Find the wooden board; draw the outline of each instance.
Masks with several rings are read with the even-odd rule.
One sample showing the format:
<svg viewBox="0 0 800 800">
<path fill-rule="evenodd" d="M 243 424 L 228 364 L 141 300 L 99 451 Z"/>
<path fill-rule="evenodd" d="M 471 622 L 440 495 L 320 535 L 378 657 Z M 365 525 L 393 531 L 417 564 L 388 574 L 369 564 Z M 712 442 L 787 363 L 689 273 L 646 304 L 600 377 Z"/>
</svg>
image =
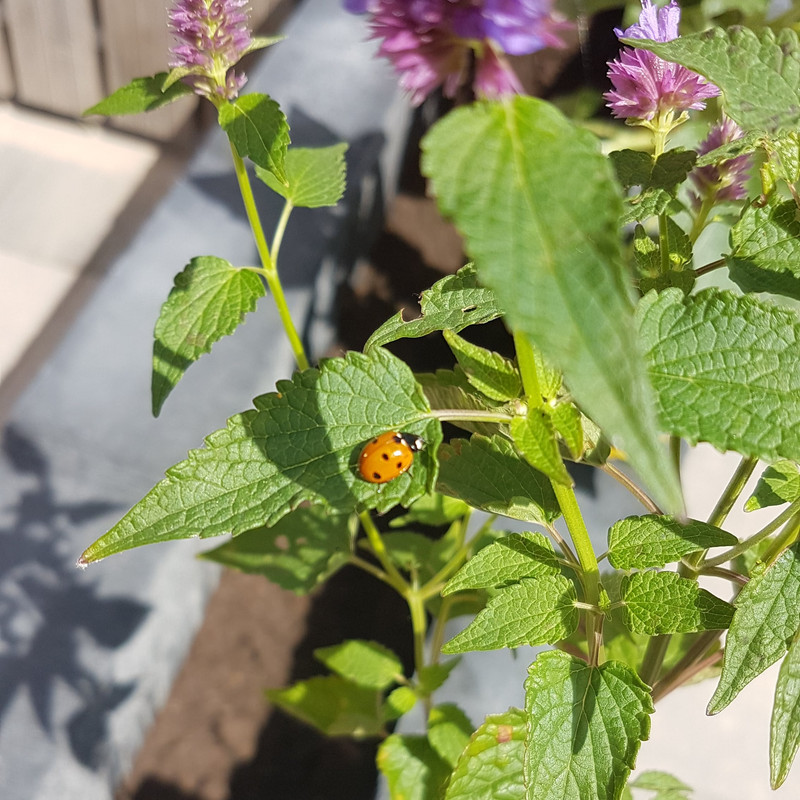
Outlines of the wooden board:
<svg viewBox="0 0 800 800">
<path fill-rule="evenodd" d="M 71 116 L 78 116 L 102 94 L 97 35 L 91 0 L 5 0 L 5 14 L 12 63 L 17 86 L 16 97 L 20 102 Z"/>
</svg>

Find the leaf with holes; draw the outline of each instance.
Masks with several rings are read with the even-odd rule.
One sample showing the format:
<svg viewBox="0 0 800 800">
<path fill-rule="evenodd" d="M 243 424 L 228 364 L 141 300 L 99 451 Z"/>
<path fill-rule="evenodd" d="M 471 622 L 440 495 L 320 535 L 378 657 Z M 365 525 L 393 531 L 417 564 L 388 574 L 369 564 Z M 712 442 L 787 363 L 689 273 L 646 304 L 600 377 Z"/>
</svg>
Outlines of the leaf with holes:
<svg viewBox="0 0 800 800">
<path fill-rule="evenodd" d="M 622 792 L 642 741 L 648 738 L 653 707 L 649 689 L 631 669 L 617 662 L 608 661 L 597 667 L 558 651 L 540 653 L 531 666 L 525 686 L 528 721 L 525 757 L 526 799 L 534 800 L 617 800 Z"/>
<path fill-rule="evenodd" d="M 423 140 L 423 167 L 443 212 L 454 219 L 477 266 L 481 281 L 493 288 L 511 329 L 527 336 L 564 375 L 565 381 L 580 407 L 613 438 L 668 510 L 677 510 L 683 505 L 676 474 L 658 438 L 652 393 L 633 324 L 631 297 L 621 251 L 620 226 L 623 207 L 621 190 L 595 137 L 569 121 L 551 105 L 535 98 L 517 96 L 502 102 L 484 102 L 458 108 L 439 121 Z"/>
<path fill-rule="evenodd" d="M 152 386 L 152 409 L 154 416 L 158 416 L 165 400 L 190 365 L 203 354 L 210 352 L 212 345 L 224 336 L 231 334 L 243 320 L 245 313 L 255 310 L 257 300 L 265 294 L 264 284 L 258 274 L 249 270 L 236 268 L 224 259 L 207 256 L 194 258 L 175 278 L 175 284 L 161 310 L 155 327 L 154 338 Z"/>
<path fill-rule="evenodd" d="M 369 356 L 350 352 L 343 358 L 324 360 L 318 368 L 296 373 L 292 380 L 278 382 L 277 391 L 254 399 L 255 408 L 230 418 L 227 427 L 207 436 L 205 448 L 190 451 L 188 459 L 169 469 L 166 477 L 115 526 L 83 553 L 82 564 L 134 547 L 159 541 L 242 533 L 261 525 L 271 525 L 306 500 L 346 514 L 361 506 L 386 511 L 398 504 L 407 505 L 433 489 L 437 468 L 435 454 L 441 439 L 441 425 L 430 417 L 430 409 L 409 368 L 382 348 Z M 361 478 L 356 466 L 363 444 L 386 429 L 406 431 L 424 438 L 429 446 L 416 455 L 411 469 L 379 488 Z"/>
<path fill-rule="evenodd" d="M 705 441 L 724 451 L 729 450 L 771 461 L 781 458 L 800 459 L 800 381 L 800 323 L 795 313 L 752 298 L 710 288 L 688 298 L 673 288 L 658 295 L 651 293 L 641 300 L 638 312 L 641 339 L 645 347 L 651 379 L 656 390 L 660 420 L 666 431 L 692 442 Z"/>
</svg>

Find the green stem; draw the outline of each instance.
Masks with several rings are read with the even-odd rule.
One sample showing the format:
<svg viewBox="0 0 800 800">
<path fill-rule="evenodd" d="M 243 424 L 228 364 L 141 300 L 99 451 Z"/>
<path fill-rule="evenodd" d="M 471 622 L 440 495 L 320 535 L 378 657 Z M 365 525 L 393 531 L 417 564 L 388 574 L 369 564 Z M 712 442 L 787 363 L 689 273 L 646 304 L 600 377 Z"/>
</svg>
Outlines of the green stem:
<svg viewBox="0 0 800 800">
<path fill-rule="evenodd" d="M 722 525 L 752 474 L 758 462 L 756 457 L 743 457 L 740 463 L 715 507 L 708 519 L 709 524 L 718 527 Z"/>
<path fill-rule="evenodd" d="M 395 566 L 391 560 L 382 537 L 368 511 L 361 511 L 359 515 L 359 519 L 375 556 L 381 564 L 386 574 L 385 582 L 394 587 L 405 598 L 410 588 L 408 583 Z"/>
<path fill-rule="evenodd" d="M 252 231 L 263 269 L 262 273 L 265 277 L 298 366 L 302 370 L 308 369 L 310 365 L 301 341 L 293 322 L 285 297 L 280 279 L 270 253 L 258 213 L 250 181 L 245 164 L 231 142 L 231 150 L 235 171 L 249 224 Z"/>
<path fill-rule="evenodd" d="M 758 544 L 769 536 L 800 512 L 800 498 L 793 502 L 779 515 L 770 523 L 759 531 L 718 556 L 702 562 L 699 566 L 700 570 L 721 565 L 737 557 Z"/>
<path fill-rule="evenodd" d="M 411 617 L 414 646 L 415 669 L 418 675 L 425 665 L 425 655 L 424 648 L 427 629 L 427 617 L 424 605 L 424 600 L 416 587 L 409 587 L 405 595 L 406 600 L 410 611 Z"/>
<path fill-rule="evenodd" d="M 278 257 L 280 249 L 287 225 L 289 217 L 294 207 L 292 203 L 287 200 L 282 211 L 274 233 L 271 251 L 273 263 L 277 274 Z"/>
<path fill-rule="evenodd" d="M 666 635 L 652 636 L 649 640 L 639 673 L 642 680 L 648 685 L 653 686 L 661 669 L 665 655 L 671 639 L 671 635 L 667 634 Z"/>
<path fill-rule="evenodd" d="M 726 258 L 722 258 L 697 268 L 694 273 L 698 277 L 725 266 L 727 262 Z"/>
<path fill-rule="evenodd" d="M 525 334 L 517 331 L 513 335 L 518 365 L 522 379 L 524 389 L 528 402 L 537 408 L 543 405 L 543 402 L 533 348 Z"/>
<path fill-rule="evenodd" d="M 670 269 L 668 233 L 668 219 L 667 215 L 662 213 L 658 215 L 659 231 L 660 270 L 662 275 L 668 273 Z"/>
<path fill-rule="evenodd" d="M 703 199 L 701 206 L 696 215 L 693 221 L 692 227 L 689 233 L 689 237 L 691 244 L 695 243 L 706 226 L 709 214 L 716 202 L 716 191 Z"/>
<path fill-rule="evenodd" d="M 794 543 L 800 533 L 800 513 L 795 515 L 789 521 L 781 533 L 774 541 L 762 557 L 763 562 L 769 566 L 790 546 Z"/>
<path fill-rule="evenodd" d="M 433 629 L 431 639 L 431 663 L 435 664 L 439 662 L 444 639 L 445 626 L 449 618 L 449 614 L 452 607 L 457 598 L 456 594 L 452 594 L 446 596 L 442 599 Z"/>
<path fill-rule="evenodd" d="M 697 672 L 697 663 L 721 635 L 722 631 L 705 631 L 700 633 L 684 655 L 653 687 L 653 697 L 654 701 L 658 700 L 680 685 Z"/>
<path fill-rule="evenodd" d="M 604 472 L 613 478 L 623 486 L 649 511 L 654 514 L 661 515 L 664 513 L 657 504 L 636 484 L 629 477 L 610 462 L 606 462 L 601 468 Z"/>
<path fill-rule="evenodd" d="M 450 420 L 493 422 L 508 424 L 513 419 L 515 415 L 494 410 L 450 409 L 432 409 L 425 417 L 446 421 Z"/>
</svg>

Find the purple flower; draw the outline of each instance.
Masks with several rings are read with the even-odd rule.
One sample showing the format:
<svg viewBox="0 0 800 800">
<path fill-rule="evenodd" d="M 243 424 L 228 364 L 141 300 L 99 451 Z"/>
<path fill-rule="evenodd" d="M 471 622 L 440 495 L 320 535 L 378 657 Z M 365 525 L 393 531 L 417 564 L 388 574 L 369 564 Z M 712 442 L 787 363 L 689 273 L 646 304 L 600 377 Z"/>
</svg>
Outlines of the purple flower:
<svg viewBox="0 0 800 800">
<path fill-rule="evenodd" d="M 752 158 L 749 153 L 726 160 L 717 165 L 712 165 L 695 168 L 690 174 L 690 179 L 698 191 L 690 193 L 691 201 L 695 210 L 699 209 L 703 201 L 707 199 L 719 202 L 741 200 L 747 196 L 746 184 L 752 164 Z M 743 132 L 735 122 L 726 116 L 714 125 L 706 138 L 697 148 L 698 155 L 703 155 L 723 145 L 742 138 Z"/>
<path fill-rule="evenodd" d="M 390 60 L 400 76 L 400 85 L 411 93 L 413 103 L 418 104 L 439 85 L 446 95 L 452 97 L 470 76 L 474 58 L 474 89 L 481 96 L 498 97 L 522 91 L 520 83 L 503 55 L 530 53 L 548 46 L 564 46 L 557 33 L 568 25 L 554 16 L 551 8 L 552 0 L 344 0 L 346 9 L 357 13 L 369 13 L 373 37 L 381 40 L 378 53 Z"/>
<path fill-rule="evenodd" d="M 246 81 L 246 76 L 236 74 L 232 68 L 241 58 L 251 44 L 251 34 L 249 28 L 249 0 L 176 0 L 169 13 L 169 24 L 177 44 L 171 48 L 172 59 L 169 65 L 174 68 L 191 70 L 184 80 L 192 85 L 196 93 L 211 98 L 234 99 Z"/>
<path fill-rule="evenodd" d="M 706 100 L 719 94 L 719 89 L 700 76 L 680 65 L 665 61 L 649 51 L 624 47 L 618 59 L 609 63 L 609 77 L 615 89 L 604 94 L 614 115 L 619 118 L 631 118 L 646 120 L 675 111 L 685 112 L 691 109 L 704 109 Z M 619 38 L 644 38 L 662 42 L 670 41 L 679 37 L 680 8 L 675 0 L 660 9 L 649 0 L 642 0 L 642 10 L 638 22 L 624 31 L 614 30 Z"/>
</svg>

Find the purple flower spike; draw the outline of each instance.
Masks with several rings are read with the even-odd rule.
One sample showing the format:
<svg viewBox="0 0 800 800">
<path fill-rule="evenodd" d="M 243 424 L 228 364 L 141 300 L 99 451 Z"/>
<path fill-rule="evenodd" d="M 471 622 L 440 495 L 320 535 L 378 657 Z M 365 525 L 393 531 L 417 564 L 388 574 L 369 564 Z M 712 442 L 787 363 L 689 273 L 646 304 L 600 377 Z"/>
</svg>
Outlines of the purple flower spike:
<svg viewBox="0 0 800 800">
<path fill-rule="evenodd" d="M 609 77 L 615 89 L 604 94 L 614 115 L 619 118 L 630 118 L 648 121 L 671 112 L 686 112 L 690 109 L 699 110 L 705 108 L 705 101 L 719 94 L 719 89 L 702 77 L 680 65 L 665 61 L 649 51 L 624 47 L 618 59 L 609 63 Z M 614 30 L 619 38 L 644 38 L 664 42 L 678 38 L 678 27 L 680 19 L 680 8 L 675 0 L 660 9 L 649 0 L 642 0 L 642 10 L 638 22 L 624 31 Z"/>
<path fill-rule="evenodd" d="M 374 38 L 381 39 L 379 54 L 389 59 L 400 76 L 400 85 L 411 93 L 411 102 L 417 105 L 437 87 L 442 86 L 445 95 L 454 96 L 467 79 L 474 59 L 474 88 L 479 95 L 493 98 L 520 92 L 522 87 L 503 55 L 530 53 L 549 46 L 564 46 L 558 34 L 570 26 L 552 15 L 552 0 L 344 0 L 345 9 L 358 13 L 368 13 Z"/>
<path fill-rule="evenodd" d="M 249 27 L 249 0 L 176 0 L 169 14 L 169 25 L 177 43 L 170 51 L 172 55 L 169 67 L 190 69 L 191 73 L 184 78 L 198 94 L 211 98 L 234 99 L 246 81 L 246 76 L 236 74 L 232 68 L 242 57 L 251 43 L 251 35 Z"/>
<path fill-rule="evenodd" d="M 690 174 L 690 179 L 696 188 L 698 193 L 690 193 L 693 209 L 698 210 L 704 200 L 708 199 L 717 202 L 741 200 L 747 196 L 746 184 L 752 164 L 752 158 L 748 153 L 725 161 L 719 165 L 712 165 L 695 168 Z M 707 137 L 697 148 L 698 155 L 703 155 L 723 145 L 742 138 L 743 132 L 735 122 L 728 117 L 724 117 L 712 127 Z"/>
</svg>

